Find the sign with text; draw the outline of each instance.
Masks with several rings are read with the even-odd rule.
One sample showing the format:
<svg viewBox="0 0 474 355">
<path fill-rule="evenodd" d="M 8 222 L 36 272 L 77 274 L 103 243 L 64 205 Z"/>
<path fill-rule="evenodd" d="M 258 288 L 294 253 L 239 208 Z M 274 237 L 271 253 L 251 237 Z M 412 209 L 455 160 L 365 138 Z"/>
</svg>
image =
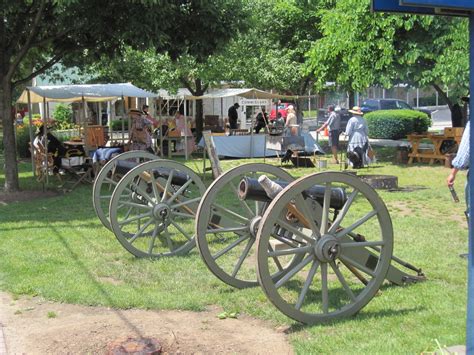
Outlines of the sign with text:
<svg viewBox="0 0 474 355">
<path fill-rule="evenodd" d="M 265 99 L 242 99 L 240 105 L 243 106 L 266 106 L 269 104 L 269 100 Z"/>
</svg>

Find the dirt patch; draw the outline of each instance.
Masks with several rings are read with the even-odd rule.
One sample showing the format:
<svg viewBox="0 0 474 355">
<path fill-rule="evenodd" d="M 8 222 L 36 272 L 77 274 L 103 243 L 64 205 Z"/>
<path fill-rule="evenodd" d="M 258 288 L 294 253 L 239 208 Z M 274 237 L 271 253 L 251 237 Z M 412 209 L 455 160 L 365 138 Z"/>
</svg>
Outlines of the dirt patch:
<svg viewBox="0 0 474 355">
<path fill-rule="evenodd" d="M 118 310 L 102 307 L 91 307 L 56 303 L 43 301 L 38 298 L 23 297 L 17 300 L 5 293 L 0 293 L 0 339 L 2 325 L 8 354 L 106 354 L 108 345 L 119 339 L 145 337 L 159 339 L 164 353 L 175 354 L 201 354 L 234 353 L 257 354 L 292 354 L 293 352 L 284 333 L 272 328 L 265 322 L 241 315 L 236 319 L 218 319 L 219 308 L 203 312 L 172 311 Z"/>
<path fill-rule="evenodd" d="M 6 193 L 0 190 L 0 205 L 7 205 L 11 203 L 17 202 L 28 201 L 32 200 L 58 196 L 60 193 L 57 191 L 51 191 L 47 190 L 45 191 L 29 190 L 21 191 L 13 193 Z"/>
</svg>

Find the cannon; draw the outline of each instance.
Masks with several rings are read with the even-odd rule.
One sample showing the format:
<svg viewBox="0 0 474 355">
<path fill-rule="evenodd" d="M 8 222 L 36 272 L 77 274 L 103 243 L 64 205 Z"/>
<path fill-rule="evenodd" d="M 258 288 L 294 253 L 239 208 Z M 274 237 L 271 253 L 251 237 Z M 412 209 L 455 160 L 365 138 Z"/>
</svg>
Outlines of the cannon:
<svg viewBox="0 0 474 355">
<path fill-rule="evenodd" d="M 196 238 L 199 251 L 206 265 L 218 278 L 232 286 L 240 288 L 260 285 L 270 301 L 286 315 L 300 322 L 310 324 L 346 317 L 356 313 L 374 297 L 385 280 L 397 285 L 423 280 L 424 276 L 421 270 L 393 255 L 393 228 L 387 208 L 374 189 L 353 175 L 339 172 L 327 172 L 312 174 L 295 180 L 280 169 L 259 164 L 248 164 L 230 170 L 214 181 L 203 196 L 198 208 L 196 222 Z M 400 270 L 400 266 L 415 272 L 415 276 Z"/>
<path fill-rule="evenodd" d="M 111 230 L 125 249 L 137 257 L 159 257 L 185 254 L 195 246 L 194 230 L 194 220 L 199 200 L 205 191 L 205 187 L 198 175 L 184 165 L 173 161 L 158 159 L 150 153 L 138 151 L 134 151 L 121 154 L 110 161 L 102 168 L 97 177 L 93 189 L 93 203 L 97 215 L 106 228 Z"/>
</svg>

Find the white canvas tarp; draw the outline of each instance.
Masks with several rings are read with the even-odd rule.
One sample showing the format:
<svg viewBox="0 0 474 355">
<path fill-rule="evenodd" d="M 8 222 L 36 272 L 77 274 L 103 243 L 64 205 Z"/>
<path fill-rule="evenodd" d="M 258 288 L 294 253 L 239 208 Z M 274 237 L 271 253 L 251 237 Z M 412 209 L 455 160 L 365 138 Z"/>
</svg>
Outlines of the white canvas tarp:
<svg viewBox="0 0 474 355">
<path fill-rule="evenodd" d="M 296 96 L 275 94 L 253 88 L 229 88 L 225 89 L 221 89 L 213 90 L 206 94 L 201 96 L 194 96 L 193 99 L 213 99 L 229 97 L 237 96 L 242 97 L 249 99 L 267 99 L 290 98 L 296 98 Z"/>
<path fill-rule="evenodd" d="M 90 102 L 108 101 L 115 100 L 121 97 L 129 97 L 150 98 L 157 97 L 159 95 L 139 88 L 129 83 L 119 83 L 117 84 L 94 84 L 72 85 L 64 85 L 42 86 L 29 87 L 25 90 L 17 101 L 19 103 L 28 103 L 28 90 L 30 91 L 31 103 L 42 103 L 44 99 L 47 102 L 76 102 L 84 100 Z"/>
</svg>

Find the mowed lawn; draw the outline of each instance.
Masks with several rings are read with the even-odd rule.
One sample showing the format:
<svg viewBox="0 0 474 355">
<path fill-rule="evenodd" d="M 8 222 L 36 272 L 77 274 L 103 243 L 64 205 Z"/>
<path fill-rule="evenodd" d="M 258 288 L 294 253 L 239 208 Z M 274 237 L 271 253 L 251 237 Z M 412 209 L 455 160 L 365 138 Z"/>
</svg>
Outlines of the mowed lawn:
<svg viewBox="0 0 474 355">
<path fill-rule="evenodd" d="M 394 255 L 422 269 L 428 279 L 424 282 L 401 287 L 386 284 L 375 298 L 355 316 L 327 324 L 304 326 L 284 316 L 268 301 L 259 287 L 241 290 L 231 288 L 214 277 L 203 263 L 197 250 L 193 249 L 187 256 L 155 260 L 137 259 L 122 248 L 113 234 L 100 223 L 92 207 L 91 186 L 84 185 L 65 195 L 4 205 L 0 205 L 0 289 L 16 295 L 38 296 L 49 300 L 86 305 L 101 305 L 120 308 L 203 310 L 210 305 L 218 305 L 226 311 L 243 313 L 268 321 L 271 326 L 289 326 L 289 337 L 296 353 L 304 354 L 315 353 L 362 354 L 385 353 L 395 354 L 418 353 L 437 350 L 439 345 L 465 344 L 466 293 L 467 261 L 457 255 L 467 251 L 467 227 L 464 215 L 464 184 L 467 176 L 460 172 L 456 188 L 462 203 L 454 204 L 445 183 L 449 170 L 440 165 L 415 164 L 411 166 L 393 164 L 395 151 L 388 149 L 378 151 L 379 161 L 374 168 L 361 170 L 359 174 L 386 174 L 398 176 L 399 186 L 408 188 L 397 192 L 378 191 L 390 211 L 394 229 L 395 241 Z M 22 189 L 41 189 L 32 176 L 28 162 L 20 163 Z M 288 166 L 288 171 L 296 177 L 318 171 L 315 169 L 296 169 Z M 222 160 L 222 165 L 225 170 L 251 160 Z M 202 161 L 198 159 L 186 163 L 195 170 L 202 169 Z M 268 164 L 280 165 L 276 159 L 267 159 Z M 0 183 L 3 187 L 4 172 L 0 171 Z M 338 166 L 329 164 L 329 169 L 339 170 Z"/>
</svg>

